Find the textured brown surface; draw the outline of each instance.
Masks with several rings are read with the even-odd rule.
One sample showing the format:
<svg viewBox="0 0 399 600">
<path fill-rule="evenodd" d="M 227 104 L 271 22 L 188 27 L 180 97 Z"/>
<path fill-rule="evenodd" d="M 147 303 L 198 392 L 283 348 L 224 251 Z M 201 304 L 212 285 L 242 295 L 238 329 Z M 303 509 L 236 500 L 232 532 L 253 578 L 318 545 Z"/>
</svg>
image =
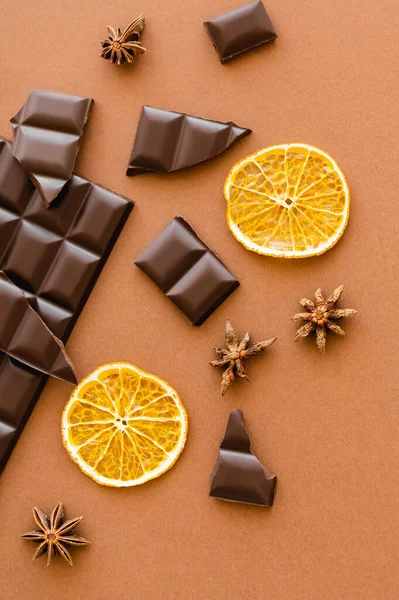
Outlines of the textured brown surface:
<svg viewBox="0 0 399 600">
<path fill-rule="evenodd" d="M 130 8 L 128 2 L 106 1 L 0 0 L 2 28 L 0 134 L 11 138 L 9 119 L 37 86 L 95 98 L 95 103 L 76 171 L 138 202 L 66 347 L 81 377 L 105 361 L 128 360 L 168 380 L 180 393 L 190 416 L 188 445 L 174 468 L 158 480 L 131 491 L 102 488 L 83 475 L 61 447 L 58 423 L 71 387 L 58 381 L 49 382 L 0 481 L 0 576 L 2 600 L 144 598 L 154 600 L 264 600 L 393 600 L 397 598 L 397 408 L 398 404 L 397 357 L 398 240 L 397 236 L 398 142 L 398 0 L 307 0 L 303 2 L 269 0 L 264 3 L 280 37 L 275 43 L 222 66 L 201 22 L 238 5 L 234 0 L 209 0 L 201 2 L 147 0 Z M 306 141 L 331 153 L 346 174 L 352 193 L 352 213 L 347 232 L 334 249 L 321 257 L 295 263 L 262 258 L 243 249 L 226 229 L 221 188 L 231 163 L 265 145 L 288 141 Z M 237 275 L 242 285 L 201 328 L 193 328 L 132 261 L 178 212 L 184 216 Z M 222 156 L 191 171 L 129 179 L 124 175 L 140 110 L 143 103 L 220 120 L 234 120 L 254 132 Z M 255 454 L 279 477 L 275 503 L 271 510 L 223 503 L 208 497 L 209 480 L 229 411 L 236 407 L 243 409 Z M 93 543 L 75 554 L 74 569 L 57 561 L 47 570 L 44 562 L 31 563 L 32 546 L 18 536 L 32 527 L 31 509 L 35 504 L 48 511 L 61 499 L 68 515 L 85 515 L 79 532 Z M 293 344 L 296 327 L 288 318 L 300 309 L 297 299 L 312 293 L 319 284 L 328 293 L 342 282 L 346 284 L 341 305 L 356 308 L 360 313 L 344 324 L 348 334 L 343 340 L 330 336 L 326 356 L 319 355 L 313 341 Z M 271 351 L 248 364 L 251 383 L 237 383 L 222 400 L 219 396 L 220 373 L 208 365 L 214 344 L 222 342 L 226 315 L 241 334 L 248 326 L 259 339 L 279 335 Z M 142 10 L 148 19 L 142 42 L 148 50 L 133 69 L 118 68 L 98 57 L 107 24 L 123 27 Z"/>
</svg>

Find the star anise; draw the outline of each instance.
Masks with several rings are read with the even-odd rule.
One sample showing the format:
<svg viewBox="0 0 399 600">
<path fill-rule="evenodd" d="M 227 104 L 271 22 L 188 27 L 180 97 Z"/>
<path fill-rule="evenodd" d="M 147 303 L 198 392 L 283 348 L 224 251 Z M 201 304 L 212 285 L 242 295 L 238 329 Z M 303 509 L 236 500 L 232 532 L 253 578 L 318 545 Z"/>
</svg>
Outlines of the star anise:
<svg viewBox="0 0 399 600">
<path fill-rule="evenodd" d="M 243 360 L 262 352 L 276 341 L 276 337 L 260 342 L 256 342 L 250 343 L 250 335 L 248 331 L 239 343 L 235 330 L 232 327 L 229 319 L 227 319 L 225 329 L 225 338 L 226 348 L 217 347 L 215 350 L 218 359 L 210 362 L 212 366 L 226 368 L 222 375 L 221 392 L 222 396 L 225 394 L 229 386 L 234 380 L 236 376 L 249 380 L 248 376 L 244 368 Z"/>
<path fill-rule="evenodd" d="M 341 296 L 344 286 L 340 285 L 326 300 L 323 296 L 320 288 L 315 291 L 315 302 L 305 298 L 300 299 L 300 304 L 308 310 L 308 312 L 296 314 L 293 318 L 294 321 L 308 321 L 296 332 L 295 341 L 302 339 L 307 336 L 313 331 L 316 331 L 316 343 L 321 353 L 325 352 L 326 345 L 327 329 L 339 335 L 345 335 L 345 332 L 335 321 L 355 315 L 357 311 L 353 309 L 337 309 L 335 306 Z"/>
<path fill-rule="evenodd" d="M 52 558 L 57 554 L 66 560 L 72 566 L 73 564 L 71 556 L 68 550 L 68 546 L 83 546 L 91 543 L 85 538 L 71 534 L 72 531 L 84 517 L 80 517 L 64 522 L 64 512 L 63 505 L 60 501 L 53 510 L 50 517 L 36 507 L 33 510 L 34 519 L 39 529 L 23 534 L 22 537 L 40 544 L 33 558 L 33 561 L 47 553 L 47 567 L 51 562 Z"/>
<path fill-rule="evenodd" d="M 119 65 L 123 63 L 133 63 L 136 56 L 145 52 L 146 50 L 139 41 L 140 34 L 143 30 L 145 22 L 144 14 L 142 14 L 137 18 L 121 33 L 120 28 L 115 28 L 108 26 L 109 39 L 101 42 L 103 49 L 101 57 Z"/>
</svg>

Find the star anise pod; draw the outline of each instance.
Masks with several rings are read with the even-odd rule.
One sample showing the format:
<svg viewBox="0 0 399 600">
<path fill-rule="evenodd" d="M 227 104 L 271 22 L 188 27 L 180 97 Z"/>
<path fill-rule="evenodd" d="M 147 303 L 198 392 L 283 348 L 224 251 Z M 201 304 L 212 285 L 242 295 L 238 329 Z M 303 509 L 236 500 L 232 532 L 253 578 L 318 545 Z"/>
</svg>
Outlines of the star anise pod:
<svg viewBox="0 0 399 600">
<path fill-rule="evenodd" d="M 140 34 L 143 30 L 145 22 L 144 14 L 142 14 L 130 24 L 129 24 L 122 34 L 120 28 L 115 28 L 108 26 L 109 39 L 101 42 L 103 49 L 101 57 L 119 65 L 123 63 L 133 63 L 136 56 L 145 52 L 146 50 L 139 41 Z"/>
<path fill-rule="evenodd" d="M 47 553 L 47 567 L 53 558 L 57 554 L 63 558 L 72 566 L 73 564 L 71 556 L 68 550 L 68 546 L 83 546 L 91 543 L 83 537 L 72 535 L 72 531 L 84 517 L 80 517 L 64 522 L 64 512 L 63 505 L 60 501 L 53 510 L 50 517 L 36 507 L 33 510 L 34 519 L 39 529 L 23 534 L 22 537 L 40 544 L 33 558 L 33 561 Z"/>
<path fill-rule="evenodd" d="M 217 347 L 215 350 L 218 359 L 210 362 L 212 366 L 226 368 L 222 375 L 221 392 L 222 396 L 225 394 L 229 386 L 234 380 L 236 376 L 243 378 L 249 379 L 244 367 L 243 361 L 248 358 L 262 352 L 276 341 L 276 337 L 260 342 L 256 342 L 250 343 L 250 335 L 248 331 L 239 343 L 235 330 L 232 327 L 229 319 L 227 319 L 225 329 L 225 338 L 226 348 Z"/>
<path fill-rule="evenodd" d="M 351 317 L 358 312 L 353 309 L 339 309 L 335 307 L 342 293 L 344 286 L 340 285 L 326 300 L 323 296 L 320 288 L 315 291 L 315 302 L 305 298 L 300 299 L 300 303 L 309 312 L 296 314 L 293 318 L 294 321 L 307 321 L 296 333 L 295 342 L 307 336 L 313 331 L 316 331 L 316 343 L 321 353 L 325 352 L 326 345 L 327 329 L 339 335 L 345 335 L 345 331 L 335 322 L 341 319 Z"/>
</svg>

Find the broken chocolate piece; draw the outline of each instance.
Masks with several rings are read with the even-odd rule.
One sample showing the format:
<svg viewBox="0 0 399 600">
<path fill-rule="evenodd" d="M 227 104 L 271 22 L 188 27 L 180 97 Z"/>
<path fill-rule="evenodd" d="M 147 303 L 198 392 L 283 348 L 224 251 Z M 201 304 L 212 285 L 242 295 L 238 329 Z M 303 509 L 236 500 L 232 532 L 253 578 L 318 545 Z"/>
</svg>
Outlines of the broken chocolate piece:
<svg viewBox="0 0 399 600">
<path fill-rule="evenodd" d="M 66 342 L 133 207 L 132 202 L 80 177 L 74 175 L 51 206 L 47 206 L 34 186 L 27 173 L 13 155 L 10 143 L 0 139 L 0 268 L 12 282 L 22 290 L 30 305 L 40 316 L 56 337 Z M 38 399 L 47 379 L 45 375 L 0 351 L 0 474 L 4 467 Z"/>
<path fill-rule="evenodd" d="M 222 63 L 226 62 L 238 55 L 254 48 L 272 41 L 278 37 L 261 0 L 256 0 L 204 23 L 204 24 Z"/>
<path fill-rule="evenodd" d="M 50 330 L 30 305 L 22 291 L 6 277 L 4 273 L 0 270 L 0 351 L 28 366 L 45 374 L 76 384 L 77 380 L 72 363 L 67 355 L 63 344 Z"/>
<path fill-rule="evenodd" d="M 143 106 L 129 163 L 126 174 L 129 176 L 141 174 L 147 172 L 171 172 L 189 167 L 215 157 L 227 149 L 236 141 L 249 134 L 252 130 L 239 127 L 233 122 L 225 123 L 192 116 L 182 113 L 167 111 L 153 108 L 149 106 Z"/>
<path fill-rule="evenodd" d="M 235 409 L 230 414 L 225 434 L 220 446 L 220 454 L 213 474 L 210 492 L 211 497 L 233 502 L 252 504 L 268 507 L 273 505 L 277 480 L 276 476 L 269 472 L 253 454 L 250 448 L 250 440 L 244 424 L 242 411 Z"/>
<path fill-rule="evenodd" d="M 202 324 L 216 309 L 239 285 L 238 281 L 215 254 L 202 242 L 192 228 L 184 218 L 177 215 L 167 226 L 150 244 L 135 261 L 136 265 L 140 267 L 161 289 L 170 300 L 179 308 L 192 324 L 198 326 Z"/>
<path fill-rule="evenodd" d="M 72 176 L 76 159 L 82 139 L 85 125 L 89 115 L 92 99 L 44 90 L 34 89 L 21 109 L 11 120 L 14 134 L 14 144 L 12 150 L 14 155 L 28 173 L 45 202 L 49 204 L 55 199 Z"/>
</svg>

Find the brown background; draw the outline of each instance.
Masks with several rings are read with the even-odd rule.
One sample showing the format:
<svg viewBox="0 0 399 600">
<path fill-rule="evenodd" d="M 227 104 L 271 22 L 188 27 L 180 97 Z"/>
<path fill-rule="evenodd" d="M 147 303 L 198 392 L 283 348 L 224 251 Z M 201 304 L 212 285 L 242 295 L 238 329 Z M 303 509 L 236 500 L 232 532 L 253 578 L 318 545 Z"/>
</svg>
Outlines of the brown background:
<svg viewBox="0 0 399 600">
<path fill-rule="evenodd" d="M 101 487 L 82 474 L 60 445 L 60 414 L 71 390 L 66 383 L 49 382 L 0 481 L 0 595 L 3 600 L 91 599 L 208 600 L 297 600 L 393 600 L 397 598 L 397 528 L 398 280 L 398 81 L 397 74 L 399 14 L 397 0 L 267 0 L 266 5 L 280 38 L 274 44 L 221 66 L 201 22 L 238 5 L 237 0 L 146 0 L 140 3 L 97 0 L 0 0 L 1 95 L 0 134 L 11 138 L 10 120 L 34 86 L 94 97 L 96 102 L 76 171 L 135 200 L 136 206 L 70 339 L 68 350 L 81 378 L 102 363 L 126 359 L 166 379 L 178 390 L 189 412 L 190 428 L 186 449 L 171 472 L 137 489 L 118 490 Z M 335 248 L 322 257 L 295 262 L 258 257 L 237 244 L 225 225 L 222 183 L 232 163 L 263 146 L 289 141 L 304 141 L 323 148 L 335 158 L 347 176 L 352 194 L 352 212 L 347 232 Z M 183 214 L 240 279 L 242 285 L 201 328 L 193 328 L 132 261 L 175 214 Z M 143 103 L 252 127 L 253 133 L 222 156 L 193 170 L 165 176 L 151 175 L 128 179 L 124 174 L 141 107 Z M 279 477 L 275 506 L 270 510 L 224 503 L 208 497 L 209 479 L 230 409 L 243 408 L 255 452 Z M 47 570 L 44 561 L 30 562 L 35 547 L 18 536 L 32 527 L 31 509 L 35 504 L 48 511 L 61 499 L 69 516 L 85 515 L 79 531 L 93 542 L 90 548 L 76 552 L 73 570 L 58 560 Z M 298 299 L 320 287 L 327 293 L 343 282 L 346 286 L 341 306 L 357 308 L 360 313 L 346 324 L 347 338 L 329 338 L 326 357 L 318 355 L 314 340 L 296 345 L 290 316 L 299 310 Z M 249 327 L 258 339 L 278 335 L 278 341 L 266 355 L 249 364 L 250 384 L 237 383 L 223 400 L 219 396 L 220 373 L 208 365 L 214 345 L 223 341 L 222 330 L 227 315 L 240 332 Z M 148 19 L 142 43 L 149 49 L 134 68 L 119 68 L 98 58 L 107 24 L 124 26 L 142 10 Z"/>
</svg>

